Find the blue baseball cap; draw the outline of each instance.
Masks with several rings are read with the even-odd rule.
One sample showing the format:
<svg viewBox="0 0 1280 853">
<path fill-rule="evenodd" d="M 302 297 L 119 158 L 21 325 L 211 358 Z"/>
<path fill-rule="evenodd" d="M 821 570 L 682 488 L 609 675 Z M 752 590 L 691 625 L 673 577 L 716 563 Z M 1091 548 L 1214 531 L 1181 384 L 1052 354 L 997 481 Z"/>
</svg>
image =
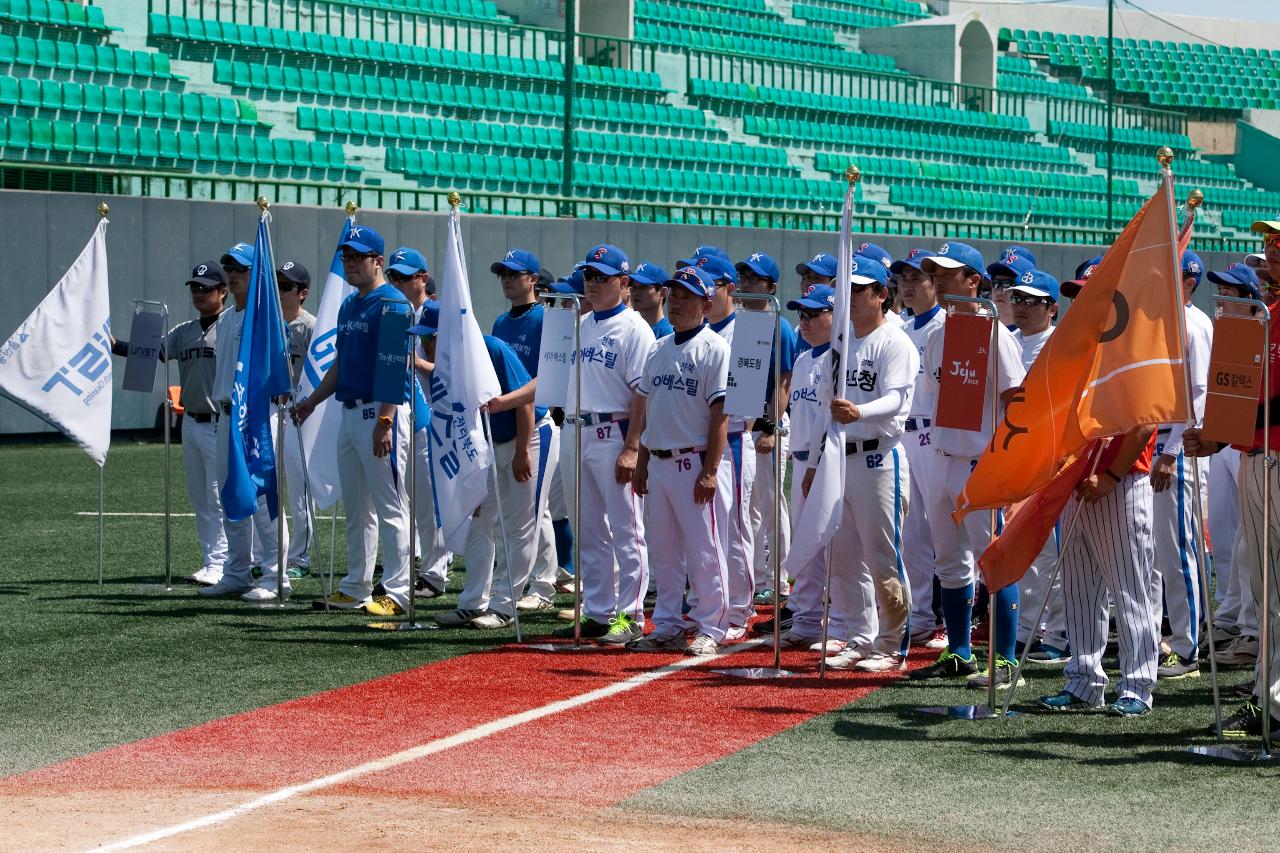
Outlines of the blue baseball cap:
<svg viewBox="0 0 1280 853">
<path fill-rule="evenodd" d="M 235 244 L 223 254 L 219 263 L 224 266 L 234 265 L 246 267 L 252 267 L 256 254 L 255 247 L 251 244 L 241 242 Z"/>
<path fill-rule="evenodd" d="M 608 276 L 627 275 L 630 271 L 630 263 L 625 253 L 618 247 L 608 244 L 599 244 L 588 251 L 580 267 L 584 268 L 589 267 Z"/>
<path fill-rule="evenodd" d="M 651 262 L 643 262 L 638 265 L 630 276 L 631 285 L 650 286 L 666 286 L 668 281 L 672 278 L 663 267 Z"/>
<path fill-rule="evenodd" d="M 492 264 L 490 268 L 493 275 L 499 275 L 502 271 L 506 270 L 518 273 L 530 273 L 537 274 L 541 272 L 540 260 L 533 253 L 520 249 L 511 249 L 505 255 L 503 259 Z"/>
<path fill-rule="evenodd" d="M 341 243 L 339 244 L 340 248 L 349 248 L 357 252 L 369 255 L 383 255 L 385 251 L 385 242 L 382 236 L 377 231 L 370 227 L 361 225 L 352 225 L 345 234 Z"/>
<path fill-rule="evenodd" d="M 1074 278 L 1061 283 L 1061 293 L 1070 298 L 1074 299 L 1103 260 L 1103 256 L 1099 255 L 1089 259 L 1081 263 L 1075 270 Z"/>
<path fill-rule="evenodd" d="M 428 271 L 427 261 L 419 251 L 410 247 L 399 247 L 389 257 L 390 265 L 387 271 L 393 271 L 404 276 L 409 276 Z"/>
<path fill-rule="evenodd" d="M 801 298 L 789 301 L 786 306 L 790 310 L 834 310 L 835 289 L 825 285 L 811 285 L 806 289 L 804 294 Z"/>
<path fill-rule="evenodd" d="M 1060 302 L 1061 292 L 1060 285 L 1057 279 L 1045 272 L 1033 269 L 1025 272 L 1018 278 L 1017 283 L 1008 289 L 1038 296 L 1048 296 L 1056 303 Z"/>
<path fill-rule="evenodd" d="M 1199 255 L 1193 251 L 1188 250 L 1183 253 L 1181 260 L 1181 271 L 1184 277 L 1193 276 L 1196 280 L 1197 287 L 1202 282 L 1205 271 L 1204 265 Z M 1251 265 L 1246 262 L 1246 266 L 1253 266 Z"/>
<path fill-rule="evenodd" d="M 987 266 L 986 271 L 989 277 L 1007 277 L 1019 280 L 1028 272 L 1036 269 L 1036 261 L 1034 255 L 1022 246 L 1011 246 L 1005 249 L 1001 260 Z"/>
<path fill-rule="evenodd" d="M 976 248 L 960 242 L 949 241 L 943 244 L 936 255 L 925 260 L 922 264 L 922 270 L 931 274 L 934 268 L 951 269 L 968 268 L 985 280 L 988 279 L 985 262 L 982 255 Z"/>
<path fill-rule="evenodd" d="M 424 336 L 436 335 L 439 325 L 440 302 L 432 300 L 426 300 L 419 315 L 418 324 L 407 329 L 408 334 Z"/>
<path fill-rule="evenodd" d="M 1261 299 L 1261 285 L 1254 269 L 1243 263 L 1236 262 L 1231 264 L 1222 272 L 1209 271 L 1207 275 L 1210 281 L 1216 284 L 1236 287 L 1245 290 L 1250 298 Z"/>
<path fill-rule="evenodd" d="M 665 285 L 669 287 L 681 287 L 704 299 L 711 299 L 714 294 L 716 283 L 712 276 L 702 268 L 691 265 L 679 269 L 675 275 L 664 281 Z"/>
<path fill-rule="evenodd" d="M 550 284 L 549 288 L 553 293 L 585 295 L 585 282 L 581 266 L 575 268 L 566 278 L 558 280 Z"/>
<path fill-rule="evenodd" d="M 731 260 L 722 255 L 705 255 L 690 259 L 691 263 L 687 265 L 700 268 L 707 273 L 711 280 L 716 284 L 726 280 L 736 285 L 738 281 L 737 271 Z"/>
<path fill-rule="evenodd" d="M 777 283 L 780 279 L 780 269 L 776 261 L 767 253 L 755 252 L 734 266 L 739 273 L 746 268 L 759 277 Z"/>
<path fill-rule="evenodd" d="M 851 284 L 858 285 L 879 284 L 888 287 L 888 270 L 879 258 L 865 256 L 858 254 L 851 259 Z"/>
<path fill-rule="evenodd" d="M 803 276 L 811 273 L 833 279 L 837 273 L 837 258 L 833 255 L 826 253 L 820 252 L 808 261 L 796 265 L 795 270 L 798 275 Z"/>
<path fill-rule="evenodd" d="M 693 251 L 690 257 L 695 258 L 706 255 L 711 255 L 720 257 L 726 260 L 731 260 L 727 252 L 718 246 L 710 245 L 699 245 Z"/>
<path fill-rule="evenodd" d="M 915 248 L 910 250 L 904 258 L 893 262 L 890 266 L 890 272 L 895 275 L 901 274 L 907 268 L 912 268 L 917 270 L 921 270 L 921 265 L 924 259 L 934 257 L 935 253 L 925 249 Z"/>
<path fill-rule="evenodd" d="M 893 263 L 893 258 L 886 250 L 879 246 L 868 242 L 863 242 L 855 249 L 854 254 L 863 256 L 880 261 L 889 270 Z"/>
</svg>

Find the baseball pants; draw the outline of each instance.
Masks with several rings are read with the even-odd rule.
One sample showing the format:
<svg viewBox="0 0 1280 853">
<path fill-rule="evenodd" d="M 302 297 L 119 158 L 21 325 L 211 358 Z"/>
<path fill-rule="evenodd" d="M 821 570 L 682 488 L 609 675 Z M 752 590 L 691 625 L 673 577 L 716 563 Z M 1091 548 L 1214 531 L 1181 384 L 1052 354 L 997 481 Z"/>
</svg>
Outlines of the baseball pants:
<svg viewBox="0 0 1280 853">
<path fill-rule="evenodd" d="M 534 565 L 525 592 L 549 601 L 554 600 L 559 569 L 553 520 L 554 516 L 552 495 L 556 490 L 556 484 L 560 482 L 560 429 L 552 420 L 546 420 L 550 433 L 544 444 L 543 453 L 548 453 L 546 471 L 540 482 L 539 491 L 539 503 L 538 542 L 536 547 Z M 559 509 L 563 512 L 564 501 L 562 485 L 560 486 Z"/>
<path fill-rule="evenodd" d="M 989 544 L 992 536 L 991 511 L 977 511 L 968 513 L 960 524 L 954 523 L 952 516 L 957 500 L 976 462 L 975 458 L 951 456 L 938 451 L 934 456 L 934 466 L 928 478 L 928 514 L 937 575 L 943 589 L 962 589 L 976 581 L 976 559 Z"/>
<path fill-rule="evenodd" d="M 233 521 L 223 516 L 223 525 L 226 536 L 228 555 L 223 567 L 223 578 L 237 581 L 247 589 L 255 585 L 251 569 L 256 555 L 262 568 L 262 575 L 255 584 L 271 591 L 277 590 L 278 552 L 279 540 L 276 521 L 269 516 L 265 496 L 260 496 L 253 517 L 239 521 Z M 228 459 L 225 429 L 230 428 L 231 421 L 228 416 L 219 421 L 218 483 L 226 482 Z M 271 428 L 274 444 L 277 431 L 277 420 L 274 405 L 271 414 Z M 253 538 L 256 532 L 262 553 L 255 555 Z M 282 583 L 284 591 L 291 589 L 287 573 Z M 284 527 L 284 537 L 288 537 L 288 523 Z"/>
<path fill-rule="evenodd" d="M 414 486 L 414 520 L 417 536 L 417 549 L 422 561 L 417 573 L 442 589 L 446 586 L 448 572 L 454 555 L 445 548 L 442 532 L 437 522 L 431 472 L 430 443 L 429 431 L 424 428 L 415 432 L 412 451 L 415 455 Z"/>
<path fill-rule="evenodd" d="M 744 627 L 753 612 L 754 582 L 753 538 L 750 520 L 751 487 L 755 477 L 756 455 L 750 431 L 730 433 L 718 472 L 718 482 L 715 503 L 719 514 L 717 526 L 728 569 L 728 592 L 731 626 Z"/>
<path fill-rule="evenodd" d="M 1256 608 L 1253 604 L 1251 589 L 1247 584 L 1248 570 L 1239 571 L 1233 555 L 1239 539 L 1240 511 L 1240 499 L 1238 481 L 1241 453 L 1233 448 L 1228 448 L 1213 456 L 1209 466 L 1208 486 L 1209 492 L 1208 508 L 1210 539 L 1212 544 L 1211 563 L 1215 579 L 1215 597 L 1218 603 L 1214 613 L 1215 627 L 1231 633 L 1257 636 Z"/>
<path fill-rule="evenodd" d="M 819 641 L 821 637 L 821 625 L 824 585 L 826 581 L 825 549 L 803 565 L 795 565 L 793 561 L 785 567 L 794 580 L 787 606 L 793 612 L 791 634 Z M 852 595 L 856 596 L 858 614 L 869 610 L 874 614 L 874 596 L 869 587 L 859 583 L 852 593 L 832 591 L 828 633 L 829 638 L 847 641 L 845 626 L 850 621 L 840 605 Z M 807 462 L 795 459 L 791 490 L 791 505 L 794 509 L 794 517 L 799 517 L 807 500 L 803 493 L 802 484 L 807 472 L 814 467 Z M 869 647 L 873 637 L 863 628 L 855 639 L 858 647 Z M 839 587 L 846 581 L 833 572 L 832 587 Z"/>
<path fill-rule="evenodd" d="M 1062 566 L 1067 632 L 1072 654 L 1065 668 L 1066 690 L 1090 704 L 1102 704 L 1109 681 L 1102 662 L 1108 634 L 1108 592 L 1115 603 L 1120 667 L 1119 698 L 1133 697 L 1150 707 L 1155 683 L 1159 648 L 1159 623 L 1150 599 L 1155 571 L 1152 537 L 1152 488 L 1147 474 L 1128 474 L 1112 492 L 1095 503 L 1081 504 L 1073 496 L 1063 513 L 1063 528 L 1069 528 L 1073 514 L 1081 514 L 1070 542 L 1063 543 Z"/>
<path fill-rule="evenodd" d="M 1255 608 L 1268 607 L 1270 616 L 1268 629 L 1269 637 L 1259 637 L 1262 644 L 1255 672 L 1254 701 L 1261 704 L 1263 688 L 1269 690 L 1273 719 L 1280 708 L 1280 617 L 1280 589 L 1277 584 L 1276 565 L 1280 557 L 1280 509 L 1277 505 L 1280 494 L 1280 466 L 1274 453 L 1269 457 L 1259 454 L 1243 454 L 1240 461 L 1239 480 L 1241 516 L 1241 546 L 1234 553 L 1236 569 L 1244 569 L 1240 559 L 1244 553 L 1255 555 L 1247 562 Z M 1269 552 L 1266 556 L 1269 569 L 1267 601 L 1263 601 L 1262 537 L 1264 524 L 1268 524 Z M 1263 485 L 1268 479 L 1270 490 L 1270 518 L 1263 518 Z M 1269 656 L 1270 684 L 1264 684 L 1261 673 L 1263 653 Z"/>
<path fill-rule="evenodd" d="M 196 517 L 197 532 L 202 552 L 202 569 L 221 572 L 226 561 L 228 545 L 223 523 L 218 472 L 224 470 L 226 451 L 225 447 L 219 452 L 217 421 L 198 423 L 190 418 L 185 418 L 182 425 L 182 444 L 187 493 Z"/>
<path fill-rule="evenodd" d="M 284 466 L 290 510 L 289 517 L 291 532 L 287 555 L 287 564 L 292 566 L 309 567 L 309 551 L 313 536 L 314 507 L 307 484 L 298 427 L 286 420 L 284 447 Z"/>
<path fill-rule="evenodd" d="M 465 548 L 466 581 L 458 602 L 458 609 L 484 611 L 490 609 L 509 617 L 514 615 L 515 608 L 512 593 L 518 598 L 533 569 L 539 545 L 540 519 L 546 503 L 544 481 L 558 462 L 557 436 L 549 419 L 537 426 L 530 438 L 529 451 L 533 476 L 524 483 L 517 482 L 511 471 L 516 445 L 515 439 L 494 445 L 497 490 L 493 488 L 494 474 L 490 478 L 490 489 L 471 521 Z"/>
<path fill-rule="evenodd" d="M 694 451 L 663 460 L 651 455 L 648 467 L 646 507 L 650 522 L 650 552 L 653 558 L 652 570 L 656 579 L 657 595 L 653 613 L 654 635 L 668 637 L 681 636 L 687 628 L 681 611 L 686 581 L 691 589 L 689 618 L 697 625 L 697 632 L 711 637 L 717 644 L 722 642 L 730 625 L 727 566 L 721 547 L 715 500 L 700 505 L 693 500 L 694 488 L 701 473 L 705 451 Z"/>
<path fill-rule="evenodd" d="M 359 601 L 368 600 L 372 595 L 373 579 L 379 537 L 382 543 L 383 563 L 382 585 L 386 595 L 402 607 L 407 607 L 410 590 L 409 523 L 406 486 L 403 476 L 408 451 L 407 424 L 403 406 L 397 411 L 392 429 L 392 452 L 383 458 L 374 457 L 372 439 L 380 405 L 348 407 L 344 405 L 341 411 L 336 450 L 340 485 L 344 503 L 348 544 L 348 570 L 339 587 L 341 592 Z"/>
<path fill-rule="evenodd" d="M 753 578 L 756 591 L 773 588 L 773 570 L 774 488 L 775 472 L 773 453 L 757 454 L 755 478 L 751 488 L 750 518 L 755 546 L 753 552 Z M 780 483 L 778 494 L 780 521 L 778 528 L 778 545 L 777 552 L 780 566 L 785 565 L 790 543 L 790 512 L 785 488 Z M 786 465 L 789 459 L 789 437 L 785 435 L 776 436 L 775 451 L 783 461 L 782 472 L 785 484 Z M 788 580 L 785 572 L 780 572 L 780 594 L 785 595 L 788 591 Z M 758 440 L 758 434 L 753 433 L 753 446 Z M 788 423 L 784 415 L 783 426 Z"/>
<path fill-rule="evenodd" d="M 618 486 L 615 476 L 617 458 L 624 446 L 626 421 L 580 426 L 566 423 L 560 443 L 560 464 L 564 479 L 564 495 L 569 517 L 573 519 L 574 499 L 572 484 L 576 465 L 574 431 L 580 429 L 582 454 L 580 529 L 575 529 L 582 565 L 575 568 L 582 575 L 583 611 L 591 620 L 606 623 L 621 612 L 638 620 L 643 618 L 643 600 L 647 588 L 649 567 L 644 532 L 642 500 L 628 484 Z"/>
<path fill-rule="evenodd" d="M 913 633 L 922 640 L 930 639 L 937 622 L 933 607 L 934 553 L 928 505 L 934 469 L 938 456 L 931 446 L 931 430 L 926 427 L 904 433 L 902 442 L 910 472 L 910 509 L 903 524 L 903 543 L 902 556 L 911 590 Z"/>
<path fill-rule="evenodd" d="M 1154 555 L 1157 572 L 1152 595 L 1153 611 L 1158 625 L 1163 611 L 1167 612 L 1171 628 L 1170 646 L 1180 657 L 1193 658 L 1197 657 L 1201 611 L 1198 550 L 1195 534 L 1198 503 L 1195 498 L 1192 462 L 1179 452 L 1170 484 L 1163 492 L 1154 493 L 1153 513 Z M 1163 450 L 1158 444 L 1157 454 Z M 1163 610 L 1161 592 L 1163 587 Z"/>
<path fill-rule="evenodd" d="M 845 457 L 845 492 L 842 518 L 832 541 L 833 576 L 840 576 L 844 582 L 834 586 L 833 595 L 842 594 L 841 608 L 854 623 L 847 625 L 846 636 L 856 636 L 863 631 L 873 637 L 872 651 L 879 654 L 905 656 L 910 641 L 909 618 L 911 607 L 911 593 L 901 556 L 903 518 L 907 515 L 909 482 L 907 458 L 900 445 Z M 858 588 L 869 581 L 875 604 L 868 620 Z"/>
</svg>

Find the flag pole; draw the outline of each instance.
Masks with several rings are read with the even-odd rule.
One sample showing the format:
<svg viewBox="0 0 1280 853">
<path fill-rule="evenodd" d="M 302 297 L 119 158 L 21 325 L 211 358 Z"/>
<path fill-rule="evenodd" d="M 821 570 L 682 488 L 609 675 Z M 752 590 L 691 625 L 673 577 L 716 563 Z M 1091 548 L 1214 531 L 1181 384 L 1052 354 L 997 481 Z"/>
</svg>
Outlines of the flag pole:
<svg viewBox="0 0 1280 853">
<path fill-rule="evenodd" d="M 165 362 L 164 417 L 163 433 L 164 449 L 164 538 L 165 560 L 165 592 L 172 592 L 171 527 L 171 425 L 173 404 L 169 390 L 171 386 L 171 354 L 166 352 Z M 167 304 L 162 302 L 162 320 L 161 324 L 162 334 L 168 329 L 169 314 Z"/>
<path fill-rule="evenodd" d="M 104 584 L 104 545 L 105 477 L 104 473 L 105 465 L 105 459 L 99 466 L 98 534 L 97 572 L 99 586 Z M 109 205 L 105 202 L 100 202 L 96 208 L 101 220 L 108 221 L 106 218 L 109 212 Z"/>
<path fill-rule="evenodd" d="M 285 607 L 286 548 L 284 500 L 285 488 L 287 488 L 287 478 L 283 476 L 284 442 L 286 429 L 284 420 L 285 416 L 284 406 L 276 404 L 275 467 L 277 510 L 276 523 L 277 545 L 277 581 L 276 585 L 277 605 L 280 609 Z M 261 220 L 270 222 L 269 203 L 265 196 L 259 196 L 257 200 Z M 267 231 L 268 247 L 270 247 L 270 236 L 268 227 Z M 274 269 L 267 273 L 274 278 Z"/>
<path fill-rule="evenodd" d="M 513 557 L 508 537 L 500 494 L 497 466 L 495 456 L 495 464 L 490 465 L 491 473 L 491 479 L 500 529 L 502 537 L 506 565 L 505 572 L 507 585 L 512 608 L 516 643 L 522 642 L 521 630 L 512 577 L 512 563 Z M 486 438 L 492 449 L 493 445 L 490 414 L 486 406 L 480 409 L 482 415 Z"/>
</svg>

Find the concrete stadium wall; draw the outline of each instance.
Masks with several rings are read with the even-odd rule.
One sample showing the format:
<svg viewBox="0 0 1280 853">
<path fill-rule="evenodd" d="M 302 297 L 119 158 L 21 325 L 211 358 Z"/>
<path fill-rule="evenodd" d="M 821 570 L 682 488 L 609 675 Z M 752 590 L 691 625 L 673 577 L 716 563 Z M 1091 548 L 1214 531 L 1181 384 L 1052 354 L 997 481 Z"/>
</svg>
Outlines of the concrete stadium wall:
<svg viewBox="0 0 1280 853">
<path fill-rule="evenodd" d="M 698 244 L 718 244 L 737 259 L 762 250 L 777 258 L 784 272 L 783 296 L 791 297 L 798 292 L 793 267 L 820 251 L 836 251 L 835 233 L 680 226 L 621 222 L 465 216 L 463 232 L 477 317 L 485 331 L 506 305 L 488 266 L 512 246 L 535 251 L 549 270 L 562 275 L 594 244 L 607 241 L 623 247 L 634 261 L 656 260 L 668 268 Z M 109 197 L 111 223 L 107 233 L 113 324 L 118 337 L 127 337 L 135 297 L 167 301 L 173 323 L 196 317 L 183 284 L 195 263 L 219 257 L 233 242 L 254 240 L 257 206 L 219 202 Z M 83 247 L 97 222 L 96 205 L 101 199 L 93 195 L 0 191 L 0 251 L 6 262 L 0 294 L 0 335 L 9 336 L 58 280 Z M 307 306 L 316 307 L 344 216 L 340 209 L 280 206 L 273 208 L 272 238 L 278 264 L 289 258 L 303 263 L 312 273 L 315 286 Z M 381 231 L 389 249 L 407 243 L 423 250 L 438 277 L 445 246 L 445 215 L 372 211 L 358 214 L 359 221 Z M 152 428 L 163 393 L 161 380 L 152 396 L 120 391 L 124 360 L 116 359 L 113 427 L 120 429 Z M 1079 262 L 1101 251 L 1089 247 L 1030 244 L 1043 268 L 1060 277 L 1070 277 Z M 52 428 L 11 401 L 0 396 L 0 435 L 51 432 Z M 897 258 L 922 242 L 913 238 L 869 236 Z M 972 241 L 993 261 L 1002 245 L 989 241 Z M 1234 258 L 1213 253 L 1204 260 L 1219 269 Z M 924 246 L 935 250 L 941 241 L 924 240 Z"/>
</svg>

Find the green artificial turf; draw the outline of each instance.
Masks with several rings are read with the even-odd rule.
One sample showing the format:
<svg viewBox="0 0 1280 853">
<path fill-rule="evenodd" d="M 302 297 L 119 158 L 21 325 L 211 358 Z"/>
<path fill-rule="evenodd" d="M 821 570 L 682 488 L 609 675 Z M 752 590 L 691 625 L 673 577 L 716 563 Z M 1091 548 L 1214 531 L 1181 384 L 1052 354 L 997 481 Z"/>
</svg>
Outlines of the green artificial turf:
<svg viewBox="0 0 1280 853">
<path fill-rule="evenodd" d="M 786 822 L 904 841 L 904 846 L 950 850 L 983 847 L 1044 850 L 1273 850 L 1280 846 L 1280 818 L 1275 807 L 1280 767 L 1231 765 L 1191 756 L 1183 746 L 1214 743 L 1202 730 L 1213 718 L 1207 665 L 1201 679 L 1159 684 L 1154 713 L 1138 720 L 1095 715 L 1025 714 L 1008 720 L 959 721 L 916 713 L 920 705 L 984 704 L 986 693 L 959 687 L 901 683 L 626 800 L 625 808 L 669 814 Z M 1061 670 L 1040 668 L 1019 692 L 1015 708 L 1062 688 Z M 1252 673 L 1234 669 L 1221 675 L 1224 686 L 1246 681 Z M 1227 711 L 1240 700 L 1224 696 Z"/>
<path fill-rule="evenodd" d="M 512 628 L 489 632 L 464 629 L 396 633 L 367 629 L 368 615 L 313 612 L 309 602 L 322 592 L 316 575 L 294 582 L 294 595 L 285 609 L 197 597 L 194 585 L 176 581 L 172 592 L 163 591 L 163 519 L 107 517 L 105 528 L 105 585 L 96 584 L 97 518 L 75 512 L 97 512 L 98 469 L 83 452 L 65 443 L 0 446 L 0 615 L 4 627 L 6 665 L 0 699 L 0 774 L 8 774 L 238 712 L 407 669 L 450 656 L 489 648 L 513 639 Z M 107 512 L 162 512 L 163 448 L 154 444 L 134 444 L 116 439 L 105 469 Z M 174 578 L 200 568 L 193 518 L 176 518 L 173 525 Z M 449 595 L 419 604 L 419 623 L 431 623 L 430 614 L 453 606 L 463 575 L 455 571 Z M 180 447 L 173 447 L 173 512 L 188 512 Z M 555 626 L 552 613 L 522 619 L 528 634 L 544 634 Z M 318 564 L 328 561 L 329 523 L 327 510 L 322 522 Z M 345 570 L 345 539 L 340 519 L 337 526 L 338 578 Z"/>
</svg>

